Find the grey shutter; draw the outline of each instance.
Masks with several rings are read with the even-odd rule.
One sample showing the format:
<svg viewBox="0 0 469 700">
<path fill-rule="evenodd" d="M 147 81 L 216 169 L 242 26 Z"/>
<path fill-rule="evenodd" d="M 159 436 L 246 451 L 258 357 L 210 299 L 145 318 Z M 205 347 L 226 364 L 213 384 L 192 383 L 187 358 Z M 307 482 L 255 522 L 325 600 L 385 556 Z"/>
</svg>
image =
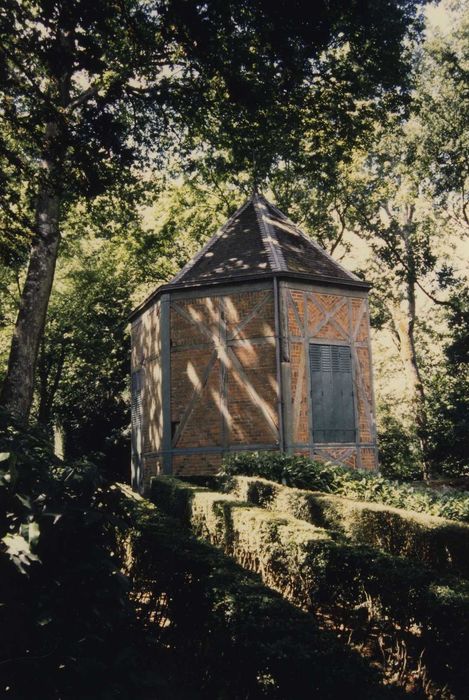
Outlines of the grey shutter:
<svg viewBox="0 0 469 700">
<path fill-rule="evenodd" d="M 313 443 L 344 443 L 355 442 L 356 436 L 356 429 L 353 390 L 352 360 L 350 347 L 346 346 L 315 344 L 310 344 L 310 363 L 313 433 Z"/>
<path fill-rule="evenodd" d="M 142 477 L 142 436 L 143 414 L 142 393 L 143 395 L 143 370 L 139 369 L 131 375 L 131 417 L 132 437 L 131 441 L 132 455 L 132 486 L 136 489 L 140 488 Z"/>
</svg>

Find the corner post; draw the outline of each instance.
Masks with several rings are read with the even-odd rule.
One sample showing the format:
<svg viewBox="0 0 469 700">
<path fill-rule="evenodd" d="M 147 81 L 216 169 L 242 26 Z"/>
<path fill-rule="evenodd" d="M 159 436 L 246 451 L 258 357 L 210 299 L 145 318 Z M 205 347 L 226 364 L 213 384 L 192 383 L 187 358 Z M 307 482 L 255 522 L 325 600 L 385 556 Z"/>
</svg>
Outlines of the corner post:
<svg viewBox="0 0 469 700">
<path fill-rule="evenodd" d="M 170 370 L 171 354 L 170 325 L 170 295 L 166 293 L 161 296 L 161 359 L 162 381 L 162 421 L 163 425 L 162 448 L 162 462 L 163 474 L 172 474 L 172 446 L 171 423 L 171 374 Z"/>
</svg>

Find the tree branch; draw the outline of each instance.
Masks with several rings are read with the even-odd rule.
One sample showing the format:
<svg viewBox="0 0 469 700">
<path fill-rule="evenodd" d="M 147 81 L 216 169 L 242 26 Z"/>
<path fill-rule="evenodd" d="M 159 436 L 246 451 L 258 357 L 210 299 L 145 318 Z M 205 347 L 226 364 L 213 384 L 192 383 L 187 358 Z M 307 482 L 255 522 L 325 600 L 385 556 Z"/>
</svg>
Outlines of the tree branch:
<svg viewBox="0 0 469 700">
<path fill-rule="evenodd" d="M 395 259 L 404 269 L 408 275 L 412 275 L 416 286 L 433 302 L 438 305 L 458 310 L 458 306 L 450 300 L 445 300 L 439 299 L 426 289 L 423 286 L 418 280 L 414 272 L 410 268 L 396 247 L 392 245 L 385 235 L 380 234 L 377 226 L 370 221 L 366 214 L 359 212 L 369 230 L 374 231 L 376 236 L 381 240 L 382 240 Z"/>
<path fill-rule="evenodd" d="M 89 88 L 81 93 L 78 97 L 74 99 L 68 104 L 66 108 L 66 112 L 71 113 L 75 109 L 80 106 L 86 103 L 90 99 L 98 94 L 100 87 L 99 85 L 94 85 Z"/>
</svg>

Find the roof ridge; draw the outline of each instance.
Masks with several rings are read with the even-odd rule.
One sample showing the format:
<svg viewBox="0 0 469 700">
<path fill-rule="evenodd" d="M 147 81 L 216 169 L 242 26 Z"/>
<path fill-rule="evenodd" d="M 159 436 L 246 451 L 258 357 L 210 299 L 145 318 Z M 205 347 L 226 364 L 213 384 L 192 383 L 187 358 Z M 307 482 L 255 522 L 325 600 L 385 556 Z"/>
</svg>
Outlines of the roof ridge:
<svg viewBox="0 0 469 700">
<path fill-rule="evenodd" d="M 270 224 L 265 215 L 264 211 L 260 210 L 259 204 L 266 210 L 264 202 L 270 204 L 262 194 L 254 193 L 252 200 L 262 239 L 272 271 L 280 272 L 288 270 L 280 244 L 273 228 Z"/>
<path fill-rule="evenodd" d="M 214 244 L 223 234 L 229 226 L 246 208 L 252 202 L 253 198 L 251 197 L 233 213 L 231 217 L 219 228 L 199 251 L 196 255 L 189 260 L 186 264 L 170 281 L 172 283 L 176 283 L 200 260 L 202 256 L 206 254 Z"/>
<path fill-rule="evenodd" d="M 336 265 L 340 270 L 353 279 L 359 281 L 363 281 L 359 277 L 343 266 L 330 254 L 312 238 L 305 234 L 300 227 L 296 224 L 285 214 L 273 204 L 266 200 L 269 206 L 283 219 L 291 225 L 300 236 L 322 253 L 325 257 Z"/>
</svg>

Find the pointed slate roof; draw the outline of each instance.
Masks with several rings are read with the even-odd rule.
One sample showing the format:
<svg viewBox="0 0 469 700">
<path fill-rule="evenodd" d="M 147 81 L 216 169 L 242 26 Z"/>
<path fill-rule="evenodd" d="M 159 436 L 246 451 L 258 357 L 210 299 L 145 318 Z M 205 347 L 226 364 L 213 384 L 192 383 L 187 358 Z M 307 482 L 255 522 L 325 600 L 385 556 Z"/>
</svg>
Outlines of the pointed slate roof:
<svg viewBox="0 0 469 700">
<path fill-rule="evenodd" d="M 360 282 L 359 278 L 345 269 L 263 196 L 256 193 L 247 201 L 207 243 L 200 251 L 168 284 L 198 284 L 222 278 L 234 279 L 249 274 L 294 273 L 345 281 Z"/>
<path fill-rule="evenodd" d="M 275 276 L 294 277 L 312 281 L 369 288 L 368 284 L 344 268 L 285 215 L 262 195 L 254 193 L 233 215 L 226 223 L 182 269 L 170 282 L 159 287 L 131 314 L 131 319 L 148 306 L 149 302 L 162 292 L 180 288 L 210 285 L 224 282 Z"/>
</svg>

